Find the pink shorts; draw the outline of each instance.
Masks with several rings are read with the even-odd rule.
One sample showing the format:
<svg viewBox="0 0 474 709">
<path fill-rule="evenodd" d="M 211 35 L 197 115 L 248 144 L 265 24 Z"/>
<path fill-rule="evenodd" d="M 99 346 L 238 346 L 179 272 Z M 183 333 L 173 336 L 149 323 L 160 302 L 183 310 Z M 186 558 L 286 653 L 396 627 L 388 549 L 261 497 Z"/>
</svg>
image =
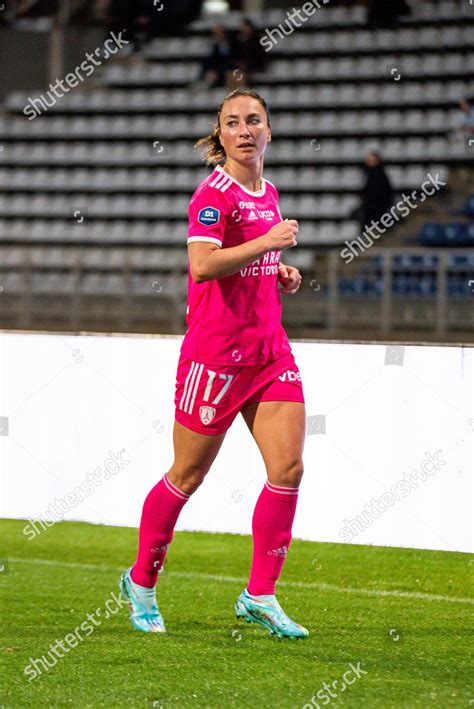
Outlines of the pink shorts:
<svg viewBox="0 0 474 709">
<path fill-rule="evenodd" d="M 175 420 L 198 433 L 209 435 L 216 435 L 226 432 L 244 405 L 249 402 L 274 401 L 291 401 L 305 403 L 300 373 L 294 359 L 292 352 L 264 365 L 240 366 L 213 366 L 180 357 L 177 371 L 175 400 Z"/>
</svg>

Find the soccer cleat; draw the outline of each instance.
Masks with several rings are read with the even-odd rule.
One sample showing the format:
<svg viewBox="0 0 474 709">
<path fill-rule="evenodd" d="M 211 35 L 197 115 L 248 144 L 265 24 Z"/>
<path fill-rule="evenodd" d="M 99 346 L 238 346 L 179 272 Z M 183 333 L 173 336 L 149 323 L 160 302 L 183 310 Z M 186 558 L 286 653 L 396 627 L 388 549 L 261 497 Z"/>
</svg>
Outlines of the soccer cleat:
<svg viewBox="0 0 474 709">
<path fill-rule="evenodd" d="M 149 605 L 145 604 L 139 597 L 135 589 L 130 576 L 130 569 L 126 569 L 121 576 L 119 582 L 119 587 L 123 597 L 127 600 L 130 611 L 130 617 L 133 627 L 137 630 L 148 632 L 162 633 L 166 632 L 163 618 L 160 612 L 154 597 Z"/>
<path fill-rule="evenodd" d="M 269 629 L 271 635 L 276 634 L 279 638 L 286 637 L 297 638 L 309 636 L 309 631 L 305 628 L 292 620 L 287 616 L 276 599 L 268 600 L 259 599 L 250 595 L 246 588 L 240 595 L 235 605 L 235 609 L 237 618 L 242 618 L 249 622 L 253 622 Z"/>
</svg>

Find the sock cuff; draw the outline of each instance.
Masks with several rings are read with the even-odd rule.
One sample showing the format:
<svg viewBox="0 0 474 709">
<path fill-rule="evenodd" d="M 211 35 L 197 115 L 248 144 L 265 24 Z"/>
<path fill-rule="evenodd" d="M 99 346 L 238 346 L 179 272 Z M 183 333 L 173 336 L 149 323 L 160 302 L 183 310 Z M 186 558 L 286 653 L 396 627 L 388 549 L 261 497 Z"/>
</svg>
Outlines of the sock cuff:
<svg viewBox="0 0 474 709">
<path fill-rule="evenodd" d="M 166 473 L 165 473 L 162 480 L 167 490 L 180 499 L 184 501 L 189 500 L 190 494 L 184 492 L 171 483 Z"/>
<path fill-rule="evenodd" d="M 268 479 L 265 483 L 265 487 L 270 491 L 277 494 L 290 495 L 298 495 L 299 488 L 294 488 L 279 486 L 272 484 Z"/>
</svg>

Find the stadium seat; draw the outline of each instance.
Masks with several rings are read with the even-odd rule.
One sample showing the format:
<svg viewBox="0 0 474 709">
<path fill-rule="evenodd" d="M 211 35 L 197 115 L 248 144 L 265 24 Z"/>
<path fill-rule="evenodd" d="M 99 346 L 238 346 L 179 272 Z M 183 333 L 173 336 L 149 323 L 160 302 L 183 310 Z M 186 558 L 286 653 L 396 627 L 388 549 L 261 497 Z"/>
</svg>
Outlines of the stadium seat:
<svg viewBox="0 0 474 709">
<path fill-rule="evenodd" d="M 363 173 L 359 165 L 367 148 L 382 149 L 395 190 L 419 189 L 428 172 L 434 174 L 466 159 L 463 144 L 452 145 L 445 136 L 459 118 L 458 99 L 472 93 L 473 86 L 468 74 L 472 60 L 470 23 L 460 24 L 459 17 L 467 17 L 465 2 L 411 2 L 414 16 L 403 20 L 396 29 L 366 29 L 364 6 L 325 8 L 300 29 L 274 47 L 267 71 L 258 86 L 275 112 L 273 116 L 274 140 L 267 154 L 265 175 L 279 187 L 283 206 L 301 221 L 301 233 L 308 243 L 337 243 L 357 236 L 358 224 L 346 217 L 357 204 Z M 41 121 L 25 122 L 22 116 L 0 117 L 0 143 L 8 149 L 0 152 L 0 231 L 9 238 L 30 241 L 37 249 L 34 259 L 67 259 L 75 240 L 112 249 L 113 244 L 185 243 L 187 203 L 192 192 L 207 173 L 191 145 L 209 131 L 224 89 L 204 90 L 191 94 L 187 87 L 209 49 L 209 38 L 202 29 L 211 26 L 210 17 L 181 37 L 164 36 L 150 42 L 141 55 L 141 61 L 111 62 L 95 80 L 97 86 L 69 93 Z M 474 244 L 474 226 L 455 222 L 449 225 L 427 224 L 417 237 L 421 244 L 460 247 Z M 286 17 L 283 8 L 257 15 L 260 28 L 275 26 Z M 425 278 L 416 285 L 409 279 L 398 285 L 407 292 L 431 293 L 432 280 Z M 10 94 L 4 106 L 19 114 L 29 97 L 24 91 Z M 71 223 L 71 206 L 88 210 L 88 226 Z M 374 294 L 378 287 L 372 278 L 358 283 L 359 292 Z M 153 149 L 153 140 L 168 140 L 167 154 L 160 157 Z M 107 263 L 120 265 L 121 248 L 108 252 Z M 474 217 L 474 200 L 471 196 L 461 215 Z M 414 261 L 405 267 L 427 271 L 426 262 Z M 52 251 L 36 243 L 44 240 L 64 249 Z M 91 263 L 100 264 L 102 250 L 90 254 Z M 226 20 L 239 24 L 241 14 L 230 13 Z M 390 72 L 396 66 L 403 79 L 395 82 Z M 324 149 L 315 152 L 311 140 L 318 139 Z M 146 249 L 144 259 L 152 260 Z"/>
<path fill-rule="evenodd" d="M 466 246 L 470 248 L 474 247 L 474 222 L 470 221 L 466 226 Z M 473 265 L 472 263 L 471 261 L 471 265 Z"/>
<path fill-rule="evenodd" d="M 466 201 L 466 202 L 463 208 L 462 212 L 465 216 L 474 218 L 474 194 L 471 194 Z"/>
<path fill-rule="evenodd" d="M 439 224 L 435 223 L 428 223 L 424 224 L 418 236 L 418 240 L 422 245 L 429 246 L 439 246 L 444 244 L 444 231 L 443 227 Z"/>
<path fill-rule="evenodd" d="M 466 226 L 461 223 L 450 223 L 445 226 L 444 234 L 447 245 L 459 246 L 463 246 L 467 244 L 467 233 Z"/>
<path fill-rule="evenodd" d="M 399 130 L 402 124 L 407 128 L 413 127 L 414 121 L 413 114 L 419 114 L 422 112 L 408 112 L 404 114 L 400 111 L 394 110 L 387 111 L 380 115 L 374 111 L 375 121 L 375 125 L 379 125 L 384 131 L 391 132 L 395 130 Z"/>
</svg>

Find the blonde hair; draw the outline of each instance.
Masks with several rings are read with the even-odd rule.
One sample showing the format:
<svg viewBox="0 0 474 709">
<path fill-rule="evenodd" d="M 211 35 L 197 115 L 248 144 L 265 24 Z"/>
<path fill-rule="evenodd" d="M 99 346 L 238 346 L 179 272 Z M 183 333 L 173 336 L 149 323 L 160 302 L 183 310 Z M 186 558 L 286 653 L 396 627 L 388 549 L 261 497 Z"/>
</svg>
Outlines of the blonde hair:
<svg viewBox="0 0 474 709">
<path fill-rule="evenodd" d="M 248 96 L 259 101 L 266 113 L 268 123 L 270 127 L 270 113 L 266 102 L 262 96 L 257 92 L 251 89 L 241 88 L 243 89 L 237 89 L 226 95 L 223 99 L 218 109 L 216 122 L 213 126 L 212 132 L 208 135 L 200 139 L 196 142 L 194 147 L 202 152 L 204 161 L 206 160 L 207 165 L 216 165 L 226 160 L 226 154 L 219 137 L 220 131 L 220 116 L 225 103 L 230 100 L 239 96 Z"/>
</svg>

